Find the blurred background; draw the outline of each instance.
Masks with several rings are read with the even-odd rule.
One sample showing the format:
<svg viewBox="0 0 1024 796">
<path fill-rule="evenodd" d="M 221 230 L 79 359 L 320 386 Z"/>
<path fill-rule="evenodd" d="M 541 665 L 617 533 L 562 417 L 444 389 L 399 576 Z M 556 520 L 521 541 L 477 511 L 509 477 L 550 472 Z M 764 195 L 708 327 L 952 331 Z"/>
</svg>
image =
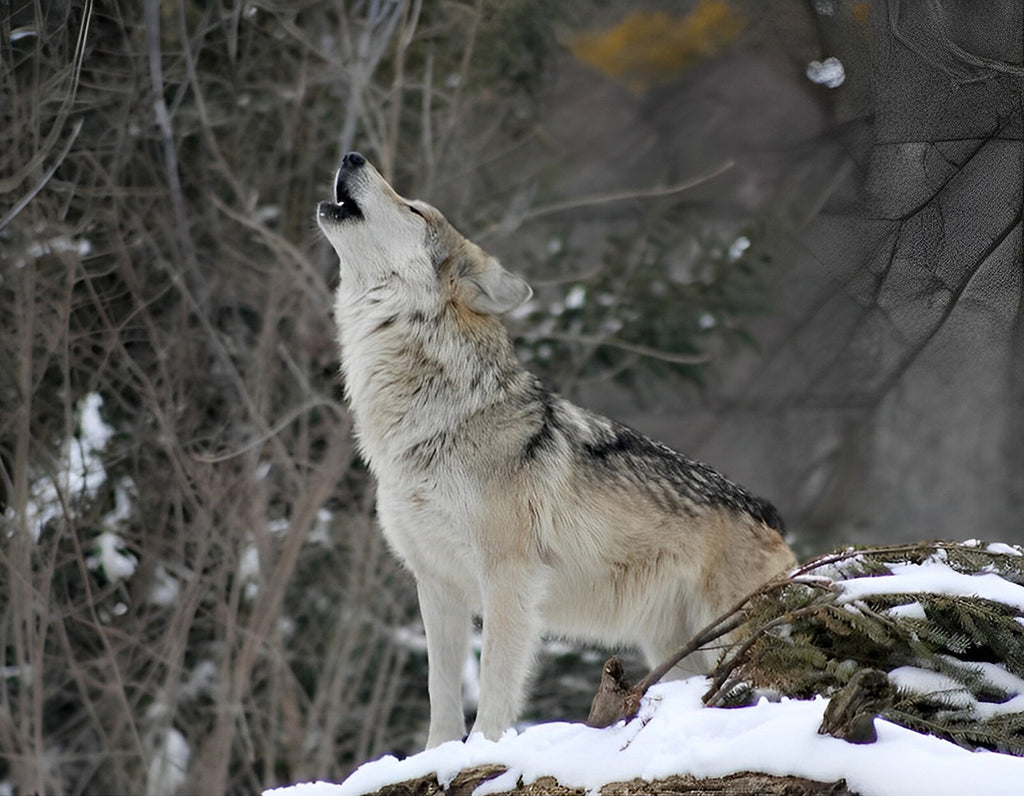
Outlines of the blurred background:
<svg viewBox="0 0 1024 796">
<path fill-rule="evenodd" d="M 1024 542 L 1024 367 L 1022 217 L 1024 11 L 1018 0 L 991 0 L 982 12 L 966 0 L 697 0 L 673 2 L 501 0 L 142 0 L 0 1 L 0 667 L 0 793 L 247 793 L 303 779 L 338 779 L 367 757 L 415 752 L 426 740 L 425 655 L 411 578 L 392 559 L 375 526 L 372 484 L 354 449 L 339 377 L 330 308 L 337 261 L 313 222 L 342 153 L 357 148 L 406 196 L 424 198 L 536 288 L 534 300 L 508 320 L 523 361 L 573 400 L 615 417 L 725 472 L 778 505 L 801 558 L 839 546 L 939 538 Z M 551 643 L 541 661 L 529 720 L 585 717 L 605 653 Z"/>
</svg>

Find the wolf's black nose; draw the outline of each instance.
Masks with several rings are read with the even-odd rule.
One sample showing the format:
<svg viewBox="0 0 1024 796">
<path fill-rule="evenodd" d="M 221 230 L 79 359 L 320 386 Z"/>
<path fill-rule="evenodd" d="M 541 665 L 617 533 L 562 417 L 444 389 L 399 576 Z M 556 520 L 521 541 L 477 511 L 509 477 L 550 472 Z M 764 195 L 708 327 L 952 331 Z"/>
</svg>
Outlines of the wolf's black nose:
<svg viewBox="0 0 1024 796">
<path fill-rule="evenodd" d="M 345 155 L 342 161 L 343 166 L 346 166 L 352 168 L 359 167 L 365 164 L 365 158 L 360 153 L 352 151 Z"/>
</svg>

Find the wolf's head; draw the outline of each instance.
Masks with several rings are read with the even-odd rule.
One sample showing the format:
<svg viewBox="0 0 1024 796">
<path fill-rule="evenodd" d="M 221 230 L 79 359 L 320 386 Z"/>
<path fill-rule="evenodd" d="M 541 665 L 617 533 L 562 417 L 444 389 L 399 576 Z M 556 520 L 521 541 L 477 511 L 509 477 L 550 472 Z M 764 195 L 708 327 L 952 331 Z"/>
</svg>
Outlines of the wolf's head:
<svg viewBox="0 0 1024 796">
<path fill-rule="evenodd" d="M 341 268 L 341 289 L 353 299 L 375 288 L 390 287 L 385 293 L 400 294 L 420 305 L 441 307 L 453 303 L 477 313 L 495 315 L 507 312 L 526 301 L 533 292 L 524 281 L 505 270 L 495 259 L 457 232 L 437 210 L 424 202 L 407 200 L 400 196 L 362 155 L 352 151 L 344 157 L 335 178 L 333 200 L 319 203 L 317 216 L 318 224 L 338 254 Z"/>
</svg>

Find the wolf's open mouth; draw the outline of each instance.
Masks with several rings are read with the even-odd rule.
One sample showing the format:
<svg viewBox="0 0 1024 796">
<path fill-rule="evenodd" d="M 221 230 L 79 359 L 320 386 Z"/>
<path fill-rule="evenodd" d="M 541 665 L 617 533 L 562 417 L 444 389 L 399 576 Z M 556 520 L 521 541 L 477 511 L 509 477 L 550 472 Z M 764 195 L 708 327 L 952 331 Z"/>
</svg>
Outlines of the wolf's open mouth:
<svg viewBox="0 0 1024 796">
<path fill-rule="evenodd" d="M 343 169 L 338 172 L 334 187 L 334 196 L 335 202 L 321 202 L 318 211 L 320 216 L 338 222 L 350 219 L 362 219 L 363 215 L 361 209 L 350 193 L 346 185 L 345 170 Z"/>
</svg>

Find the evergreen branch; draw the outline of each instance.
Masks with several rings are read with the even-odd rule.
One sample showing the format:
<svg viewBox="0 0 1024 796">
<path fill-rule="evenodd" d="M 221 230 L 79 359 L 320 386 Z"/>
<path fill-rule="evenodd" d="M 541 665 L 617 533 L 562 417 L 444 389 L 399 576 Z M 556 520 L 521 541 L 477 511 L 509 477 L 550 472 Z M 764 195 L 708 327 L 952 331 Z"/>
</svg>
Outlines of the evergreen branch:
<svg viewBox="0 0 1024 796">
<path fill-rule="evenodd" d="M 717 704 L 726 691 L 724 687 L 731 674 L 744 660 L 754 645 L 771 630 L 786 624 L 791 624 L 795 619 L 817 613 L 822 606 L 816 605 L 810 605 L 803 609 L 787 613 L 758 627 L 737 649 L 729 659 L 720 664 L 716 671 L 716 675 L 709 690 L 705 694 L 702 700 L 706 706 L 713 706 Z"/>
<path fill-rule="evenodd" d="M 920 563 L 937 559 L 952 571 L 967 574 L 1005 572 L 1011 582 L 1020 576 L 1024 564 L 1015 550 L 945 542 L 844 550 L 818 558 L 796 569 L 781 585 L 755 596 L 744 608 L 747 635 L 717 667 L 704 702 L 706 706 L 741 705 L 752 691 L 767 688 L 793 697 L 828 696 L 845 693 L 860 673 L 874 669 L 885 675 L 900 667 L 930 671 L 949 679 L 930 687 L 926 678 L 901 686 L 901 702 L 879 714 L 915 731 L 930 733 L 971 749 L 980 747 L 1001 752 L 1024 753 L 1024 712 L 1011 713 L 1009 707 L 991 709 L 1024 692 L 1014 684 L 1024 661 L 1024 629 L 1018 608 L 987 597 L 932 592 L 886 593 L 865 596 L 840 604 L 842 580 L 884 575 L 894 576 L 891 567 L 902 562 Z M 896 612 L 894 608 L 920 603 L 920 611 Z"/>
</svg>

